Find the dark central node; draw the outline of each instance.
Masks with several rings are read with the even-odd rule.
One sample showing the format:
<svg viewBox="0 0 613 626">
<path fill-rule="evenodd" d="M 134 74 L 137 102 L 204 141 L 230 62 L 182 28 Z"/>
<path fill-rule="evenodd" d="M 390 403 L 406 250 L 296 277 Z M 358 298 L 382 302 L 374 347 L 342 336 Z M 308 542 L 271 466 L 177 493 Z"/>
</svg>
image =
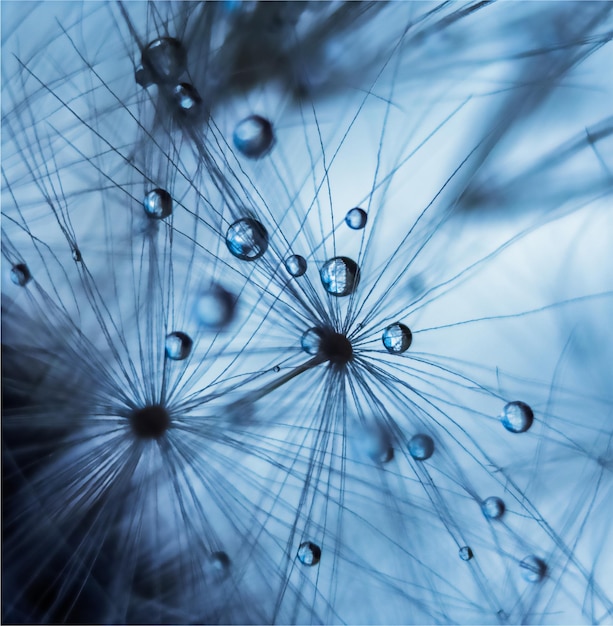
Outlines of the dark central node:
<svg viewBox="0 0 613 626">
<path fill-rule="evenodd" d="M 158 439 L 164 434 L 169 427 L 171 422 L 170 416 L 167 410 L 161 405 L 150 405 L 133 411 L 130 415 L 129 419 L 134 433 L 137 437 L 144 439 Z"/>
<path fill-rule="evenodd" d="M 351 343 L 345 335 L 326 329 L 320 329 L 320 340 L 318 352 L 321 355 L 332 364 L 340 366 L 345 365 L 353 359 L 353 351 Z"/>
</svg>

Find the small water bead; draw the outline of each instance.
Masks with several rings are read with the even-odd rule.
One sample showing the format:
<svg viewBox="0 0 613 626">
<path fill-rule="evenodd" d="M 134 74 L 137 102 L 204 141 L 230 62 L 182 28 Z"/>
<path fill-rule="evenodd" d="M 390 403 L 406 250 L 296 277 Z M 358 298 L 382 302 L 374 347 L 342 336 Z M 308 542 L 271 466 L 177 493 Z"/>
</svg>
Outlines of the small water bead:
<svg viewBox="0 0 613 626">
<path fill-rule="evenodd" d="M 259 259 L 267 250 L 269 241 L 267 229 L 257 220 L 250 218 L 241 218 L 232 224 L 229 228 L 226 235 L 226 243 L 229 250 L 236 258 L 247 261 L 253 261 Z"/>
<path fill-rule="evenodd" d="M 72 253 L 72 257 L 74 261 L 78 263 L 82 262 L 82 256 L 81 252 L 78 248 L 74 247 Z"/>
<path fill-rule="evenodd" d="M 187 66 L 187 57 L 186 52 L 180 41 L 171 37 L 163 37 L 155 40 L 148 44 L 144 49 L 142 53 L 142 65 L 145 71 L 149 76 L 144 79 L 159 83 L 169 83 L 176 82 L 185 71 Z"/>
<path fill-rule="evenodd" d="M 322 337 L 322 333 L 319 328 L 313 327 L 304 332 L 301 338 L 301 348 L 307 353 L 311 355 L 316 355 L 319 353 Z"/>
<path fill-rule="evenodd" d="M 385 464 L 394 459 L 394 449 L 391 444 L 390 437 L 381 428 L 372 427 L 370 428 L 365 428 L 363 432 L 359 443 L 359 447 L 362 453 L 369 457 L 372 461 L 378 464 Z"/>
<path fill-rule="evenodd" d="M 423 434 L 418 434 L 409 439 L 408 448 L 409 452 L 413 459 L 421 461 L 429 459 L 433 455 L 434 449 L 434 441 L 429 435 Z"/>
<path fill-rule="evenodd" d="M 541 582 L 547 573 L 547 564 L 541 559 L 533 554 L 523 559 L 519 564 L 522 576 L 527 582 L 534 583 Z"/>
<path fill-rule="evenodd" d="M 135 71 L 135 82 L 144 88 L 147 88 L 153 84 L 155 84 L 151 76 L 150 72 L 141 65 L 139 65 Z"/>
<path fill-rule="evenodd" d="M 279 373 L 281 371 L 281 367 L 278 365 L 276 366 L 274 366 L 273 370 L 275 373 Z"/>
<path fill-rule="evenodd" d="M 307 267 L 307 262 L 305 258 L 299 255 L 291 255 L 285 259 L 284 264 L 286 269 L 288 273 L 294 277 L 299 277 L 305 274 Z"/>
<path fill-rule="evenodd" d="M 407 326 L 401 323 L 397 322 L 386 327 L 382 335 L 382 342 L 387 351 L 393 354 L 400 354 L 406 351 L 411 346 L 412 340 L 412 332 Z"/>
<path fill-rule="evenodd" d="M 506 507 L 503 500 L 494 496 L 492 496 L 487 498 L 483 501 L 481 506 L 484 516 L 489 519 L 496 520 L 501 519 L 505 512 Z"/>
<path fill-rule="evenodd" d="M 315 544 L 309 541 L 300 544 L 297 555 L 298 560 L 303 564 L 309 566 L 314 566 L 319 563 L 321 556 L 321 548 Z"/>
<path fill-rule="evenodd" d="M 175 101 L 180 112 L 185 115 L 192 115 L 198 110 L 198 106 L 202 101 L 202 100 L 197 90 L 191 84 L 185 83 L 181 83 L 172 88 L 172 94 Z"/>
<path fill-rule="evenodd" d="M 166 354 L 170 360 L 185 360 L 189 355 L 193 345 L 192 339 L 186 334 L 177 330 L 167 335 L 165 345 Z"/>
<path fill-rule="evenodd" d="M 200 294 L 196 302 L 195 309 L 195 314 L 200 325 L 210 330 L 220 330 L 229 324 L 234 317 L 236 306 L 236 297 L 218 284 L 214 284 Z"/>
<path fill-rule="evenodd" d="M 522 433 L 528 431 L 532 424 L 534 419 L 533 412 L 529 405 L 520 401 L 514 401 L 506 404 L 500 417 L 502 424 L 507 431 L 514 433 Z"/>
<path fill-rule="evenodd" d="M 467 561 L 471 560 L 473 557 L 473 553 L 472 549 L 468 546 L 464 546 L 459 549 L 459 555 L 462 560 Z"/>
<path fill-rule="evenodd" d="M 272 124 L 266 119 L 258 115 L 251 115 L 237 124 L 233 134 L 233 141 L 236 148 L 245 156 L 249 158 L 256 159 L 263 157 L 270 151 L 274 143 L 274 136 Z"/>
<path fill-rule="evenodd" d="M 345 217 L 345 222 L 350 229 L 357 230 L 363 229 L 366 225 L 367 221 L 367 213 L 363 209 L 355 207 L 348 211 Z"/>
<path fill-rule="evenodd" d="M 172 199 L 169 193 L 163 189 L 157 188 L 146 194 L 143 203 L 145 212 L 149 218 L 161 220 L 166 218 L 172 214 Z"/>
<path fill-rule="evenodd" d="M 324 263 L 320 270 L 320 277 L 325 290 L 330 294 L 337 297 L 343 297 L 354 293 L 359 283 L 360 275 L 360 271 L 356 262 L 347 257 L 335 257 Z"/>
<path fill-rule="evenodd" d="M 230 571 L 231 561 L 228 555 L 222 551 L 218 551 L 210 554 L 205 565 L 205 571 L 208 577 L 217 582 L 220 582 L 226 578 Z"/>
<path fill-rule="evenodd" d="M 10 276 L 11 280 L 15 285 L 23 287 L 30 281 L 32 277 L 29 269 L 26 264 L 22 263 L 16 263 L 12 268 L 10 272 Z"/>
</svg>

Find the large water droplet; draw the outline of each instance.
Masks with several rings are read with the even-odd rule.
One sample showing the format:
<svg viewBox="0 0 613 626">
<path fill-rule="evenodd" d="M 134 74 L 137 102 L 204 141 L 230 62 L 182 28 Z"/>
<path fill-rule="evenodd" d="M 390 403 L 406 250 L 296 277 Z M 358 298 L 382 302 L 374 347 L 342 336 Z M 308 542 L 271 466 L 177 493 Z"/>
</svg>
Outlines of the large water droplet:
<svg viewBox="0 0 613 626">
<path fill-rule="evenodd" d="M 251 115 L 237 124 L 233 134 L 233 139 L 235 147 L 244 155 L 250 158 L 256 159 L 264 156 L 269 152 L 273 145 L 274 141 L 274 135 L 271 123 L 263 117 L 256 115 Z"/>
<path fill-rule="evenodd" d="M 171 37 L 163 37 L 153 41 L 146 46 L 142 53 L 142 63 L 143 67 L 149 74 L 148 80 L 159 83 L 169 83 L 176 82 L 185 71 L 187 63 L 187 55 L 180 41 Z"/>
<path fill-rule="evenodd" d="M 158 188 L 147 193 L 144 199 L 143 204 L 145 212 L 150 219 L 163 219 L 171 215 L 172 211 L 172 199 L 169 193 L 163 189 Z"/>
<path fill-rule="evenodd" d="M 195 307 L 195 314 L 200 324 L 204 327 L 210 330 L 220 330 L 229 324 L 232 320 L 234 316 L 236 305 L 236 297 L 218 284 L 214 284 L 206 290 L 202 292 L 197 299 Z"/>
<path fill-rule="evenodd" d="M 527 431 L 532 425 L 534 417 L 532 409 L 526 403 L 519 401 L 514 401 L 506 404 L 500 418 L 504 428 L 513 433 L 522 433 Z"/>
<path fill-rule="evenodd" d="M 342 297 L 352 294 L 356 289 L 359 283 L 360 275 L 360 271 L 358 265 L 351 259 L 347 257 L 334 257 L 326 262 L 320 269 L 320 275 L 322 283 L 326 291 L 333 296 Z"/>
<path fill-rule="evenodd" d="M 259 259 L 266 251 L 268 247 L 268 233 L 264 226 L 257 220 L 250 218 L 242 218 L 233 223 L 229 228 L 226 235 L 226 243 L 229 250 L 234 256 L 242 260 L 251 261 Z"/>
<path fill-rule="evenodd" d="M 411 456 L 416 460 L 422 461 L 428 459 L 433 455 L 434 449 L 434 441 L 429 435 L 423 434 L 417 434 L 410 439 L 408 443 L 408 449 Z"/>
<path fill-rule="evenodd" d="M 166 353 L 169 359 L 176 360 L 185 360 L 189 355 L 193 345 L 192 339 L 186 334 L 177 330 L 167 335 L 165 345 Z"/>
<path fill-rule="evenodd" d="M 409 328 L 404 324 L 397 322 L 386 327 L 382 335 L 382 342 L 385 347 L 390 353 L 397 354 L 403 353 L 411 346 L 412 340 L 412 334 Z"/>
<path fill-rule="evenodd" d="M 315 544 L 309 541 L 300 544 L 297 555 L 298 560 L 303 564 L 309 566 L 314 566 L 319 563 L 321 556 L 321 548 Z"/>
<path fill-rule="evenodd" d="M 534 583 L 541 582 L 545 576 L 547 571 L 547 564 L 541 559 L 534 555 L 529 555 L 521 561 L 519 565 L 522 577 L 528 582 Z"/>
<path fill-rule="evenodd" d="M 322 335 L 322 331 L 318 328 L 313 327 L 304 332 L 301 338 L 301 346 L 303 350 L 307 353 L 311 355 L 317 355 L 319 352 L 321 343 Z"/>
<path fill-rule="evenodd" d="M 172 94 L 180 113 L 184 115 L 192 115 L 196 113 L 202 100 L 197 90 L 193 85 L 186 83 L 181 83 L 173 87 Z"/>
<path fill-rule="evenodd" d="M 306 272 L 307 266 L 307 262 L 305 258 L 299 255 L 291 255 L 284 260 L 285 267 L 289 274 L 294 277 L 298 277 L 302 276 Z"/>
<path fill-rule="evenodd" d="M 30 281 L 32 277 L 29 269 L 26 264 L 22 263 L 16 263 L 12 268 L 10 272 L 10 277 L 12 282 L 16 285 L 20 286 L 24 286 Z"/>
<path fill-rule="evenodd" d="M 156 404 L 157 405 L 149 405 L 139 409 L 135 409 L 129 416 L 130 423 L 133 431 L 136 436 L 143 439 L 157 439 L 161 437 L 169 427 L 171 422 L 170 415 L 164 407 Z"/>
<path fill-rule="evenodd" d="M 473 554 L 472 549 L 468 546 L 464 546 L 459 549 L 459 555 L 462 560 L 467 561 L 471 560 L 473 558 Z"/>
<path fill-rule="evenodd" d="M 502 499 L 492 496 L 485 499 L 482 503 L 482 511 L 485 517 L 489 519 L 496 520 L 501 519 L 505 512 L 505 505 Z"/>
<path fill-rule="evenodd" d="M 366 226 L 367 220 L 367 213 L 363 209 L 359 208 L 353 208 L 348 211 L 345 217 L 345 221 L 348 227 L 354 230 L 358 230 L 362 229 Z"/>
</svg>

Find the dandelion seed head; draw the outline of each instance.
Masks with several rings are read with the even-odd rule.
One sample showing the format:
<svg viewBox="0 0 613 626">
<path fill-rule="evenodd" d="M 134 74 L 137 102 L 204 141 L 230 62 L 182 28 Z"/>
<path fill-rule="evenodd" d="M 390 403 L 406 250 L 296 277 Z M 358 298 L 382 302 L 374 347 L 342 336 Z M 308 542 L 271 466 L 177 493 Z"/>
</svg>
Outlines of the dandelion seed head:
<svg viewBox="0 0 613 626">
<path fill-rule="evenodd" d="M 155 404 L 136 409 L 131 412 L 129 416 L 130 424 L 135 435 L 139 438 L 147 440 L 150 439 L 158 439 L 164 435 L 170 426 L 171 420 L 168 410 L 163 405 Z"/>
</svg>

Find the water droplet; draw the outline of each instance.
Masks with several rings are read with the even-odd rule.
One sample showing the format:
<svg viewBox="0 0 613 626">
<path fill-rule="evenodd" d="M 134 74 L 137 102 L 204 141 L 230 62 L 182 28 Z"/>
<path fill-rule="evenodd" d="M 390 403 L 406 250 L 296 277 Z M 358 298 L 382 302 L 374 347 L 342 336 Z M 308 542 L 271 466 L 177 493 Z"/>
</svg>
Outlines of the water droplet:
<svg viewBox="0 0 613 626">
<path fill-rule="evenodd" d="M 369 457 L 372 461 L 378 464 L 384 464 L 390 462 L 394 457 L 394 450 L 388 434 L 379 427 L 372 427 L 368 428 L 364 428 L 358 443 L 359 448 L 362 454 Z"/>
<path fill-rule="evenodd" d="M 502 499 L 492 496 L 485 499 L 482 503 L 482 511 L 485 517 L 489 519 L 496 520 L 501 518 L 505 512 L 505 505 Z"/>
<path fill-rule="evenodd" d="M 167 335 L 165 345 L 166 353 L 169 359 L 176 360 L 185 360 L 189 355 L 193 345 L 192 339 L 186 334 L 177 330 Z"/>
<path fill-rule="evenodd" d="M 358 266 L 352 259 L 345 257 L 334 257 L 326 262 L 321 268 L 320 275 L 322 283 L 326 291 L 333 296 L 342 297 L 352 294 L 356 289 L 358 285 L 360 277 L 360 271 Z"/>
<path fill-rule="evenodd" d="M 193 114 L 197 111 L 198 107 L 202 100 L 197 90 L 191 84 L 185 83 L 180 83 L 173 88 L 172 93 L 176 103 L 180 112 L 186 115 Z"/>
<path fill-rule="evenodd" d="M 250 158 L 256 159 L 265 156 L 271 149 L 274 143 L 274 135 L 272 125 L 267 119 L 257 115 L 251 115 L 237 124 L 233 134 L 233 139 L 235 147 L 244 155 Z"/>
<path fill-rule="evenodd" d="M 158 188 L 147 193 L 144 199 L 143 204 L 145 212 L 150 219 L 164 219 L 172 214 L 172 199 L 169 193 L 163 189 Z"/>
<path fill-rule="evenodd" d="M 278 365 L 274 367 L 273 370 L 275 373 L 279 373 L 281 371 L 281 367 Z"/>
<path fill-rule="evenodd" d="M 284 263 L 287 271 L 291 275 L 295 277 L 299 277 L 303 275 L 306 271 L 307 267 L 307 262 L 305 258 L 299 255 L 291 255 L 285 259 Z"/>
<path fill-rule="evenodd" d="M 403 353 L 411 346 L 412 340 L 412 334 L 409 328 L 404 324 L 397 322 L 386 327 L 382 335 L 382 342 L 385 347 L 390 353 L 397 354 Z"/>
<path fill-rule="evenodd" d="M 408 449 L 411 456 L 416 460 L 422 461 L 428 459 L 433 455 L 434 449 L 434 441 L 429 435 L 423 434 L 417 434 L 410 439 L 408 445 Z"/>
<path fill-rule="evenodd" d="M 309 566 L 314 566 L 319 563 L 321 556 L 321 548 L 315 544 L 309 541 L 300 544 L 297 555 L 298 560 L 303 564 Z"/>
<path fill-rule="evenodd" d="M 141 65 L 136 68 L 135 73 L 135 82 L 144 88 L 147 88 L 153 84 L 154 82 L 149 71 L 148 71 Z"/>
<path fill-rule="evenodd" d="M 217 284 L 213 284 L 209 289 L 201 293 L 196 301 L 195 310 L 196 317 L 201 325 L 210 330 L 220 330 L 229 324 L 232 320 L 234 316 L 236 307 L 236 297 Z"/>
<path fill-rule="evenodd" d="M 319 352 L 321 343 L 322 335 L 322 331 L 318 328 L 313 327 L 304 332 L 301 338 L 301 346 L 303 350 L 307 353 L 311 355 L 317 355 Z"/>
<path fill-rule="evenodd" d="M 82 256 L 81 252 L 78 248 L 74 247 L 72 253 L 72 257 L 74 261 L 78 263 L 82 262 Z"/>
<path fill-rule="evenodd" d="M 171 37 L 163 37 L 155 40 L 148 44 L 144 49 L 142 53 L 142 61 L 143 68 L 149 73 L 151 81 L 159 83 L 171 83 L 177 81 L 186 70 L 187 62 L 187 55 L 180 41 Z"/>
<path fill-rule="evenodd" d="M 519 564 L 522 577 L 528 582 L 533 583 L 541 582 L 545 576 L 547 571 L 547 565 L 541 558 L 531 555 L 523 559 Z"/>
<path fill-rule="evenodd" d="M 257 220 L 250 218 L 242 218 L 233 223 L 229 228 L 226 235 L 226 243 L 229 250 L 234 256 L 241 260 L 252 261 L 259 259 L 266 251 L 268 247 L 268 233 L 264 226 Z"/>
<path fill-rule="evenodd" d="M 130 414 L 129 418 L 134 434 L 138 437 L 144 439 L 159 439 L 166 431 L 169 427 L 171 422 L 170 416 L 167 410 L 163 406 L 157 405 L 149 405 L 139 409 L 136 409 Z"/>
<path fill-rule="evenodd" d="M 10 277 L 12 282 L 16 285 L 20 286 L 24 286 L 30 281 L 32 277 L 29 269 L 26 264 L 22 263 L 18 263 L 13 266 L 10 272 Z"/>
<path fill-rule="evenodd" d="M 363 209 L 359 208 L 353 208 L 348 211 L 345 217 L 345 221 L 348 227 L 354 230 L 358 230 L 362 229 L 366 226 L 367 220 L 367 213 Z"/>
<path fill-rule="evenodd" d="M 207 559 L 204 567 L 205 573 L 209 579 L 220 582 L 226 578 L 229 574 L 231 565 L 231 561 L 228 555 L 224 551 L 212 552 Z"/>
<path fill-rule="evenodd" d="M 462 560 L 467 561 L 471 560 L 473 557 L 473 552 L 471 548 L 467 546 L 464 546 L 459 549 L 459 556 Z"/>
<path fill-rule="evenodd" d="M 522 433 L 527 431 L 532 425 L 534 417 L 532 409 L 526 403 L 519 401 L 514 401 L 506 404 L 500 418 L 504 428 L 513 433 Z"/>
</svg>

